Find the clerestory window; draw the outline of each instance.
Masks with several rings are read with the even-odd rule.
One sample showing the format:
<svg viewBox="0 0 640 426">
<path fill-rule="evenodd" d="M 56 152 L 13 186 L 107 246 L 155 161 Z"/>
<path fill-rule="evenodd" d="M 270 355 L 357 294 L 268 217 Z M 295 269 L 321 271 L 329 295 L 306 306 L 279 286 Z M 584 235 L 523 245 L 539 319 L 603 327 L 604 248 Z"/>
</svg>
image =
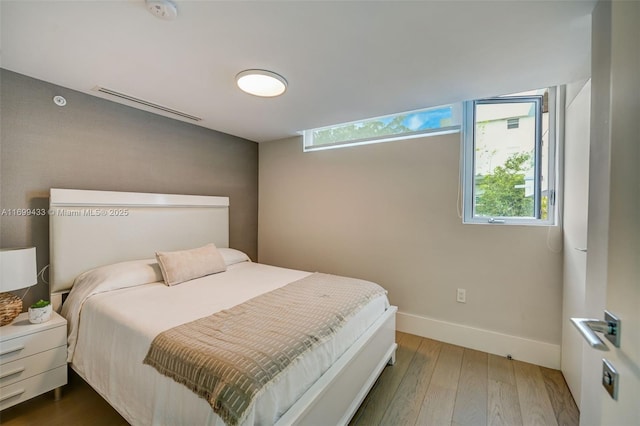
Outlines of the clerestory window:
<svg viewBox="0 0 640 426">
<path fill-rule="evenodd" d="M 378 117 L 307 130 L 303 131 L 303 141 L 304 151 L 309 151 L 391 141 L 395 140 L 456 132 L 460 132 L 461 118 L 461 104 L 453 104 Z"/>
</svg>

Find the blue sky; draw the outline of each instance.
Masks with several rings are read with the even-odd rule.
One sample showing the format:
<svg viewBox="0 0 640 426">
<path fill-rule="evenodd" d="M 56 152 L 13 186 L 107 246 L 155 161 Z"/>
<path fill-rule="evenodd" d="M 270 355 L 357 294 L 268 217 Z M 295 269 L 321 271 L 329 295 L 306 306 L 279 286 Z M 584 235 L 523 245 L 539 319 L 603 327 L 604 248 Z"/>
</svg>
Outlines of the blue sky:
<svg viewBox="0 0 640 426">
<path fill-rule="evenodd" d="M 450 107 L 443 108 L 413 113 L 410 113 L 403 122 L 404 125 L 415 131 L 441 127 L 441 121 L 444 119 L 452 119 L 452 108 Z"/>
<path fill-rule="evenodd" d="M 413 131 L 417 131 L 437 128 L 441 127 L 441 120 L 446 119 L 452 119 L 452 107 L 445 107 L 431 110 L 408 113 L 406 117 L 401 123 Z M 377 119 L 385 125 L 392 121 L 397 115 L 403 115 L 401 114 L 384 117 Z M 361 123 L 364 124 L 370 120 L 366 120 Z"/>
</svg>

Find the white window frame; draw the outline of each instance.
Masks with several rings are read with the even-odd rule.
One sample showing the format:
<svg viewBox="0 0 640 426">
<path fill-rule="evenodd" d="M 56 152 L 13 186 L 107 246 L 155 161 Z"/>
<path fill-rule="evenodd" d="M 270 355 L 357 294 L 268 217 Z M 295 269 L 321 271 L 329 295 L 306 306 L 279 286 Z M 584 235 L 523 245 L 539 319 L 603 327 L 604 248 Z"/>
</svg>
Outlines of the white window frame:
<svg viewBox="0 0 640 426">
<path fill-rule="evenodd" d="M 557 161 L 557 125 L 558 121 L 557 88 L 551 86 L 548 91 L 548 100 L 549 122 L 548 147 L 542 147 L 542 139 L 541 128 L 537 124 L 536 135 L 535 161 L 534 208 L 537 217 L 516 217 L 502 216 L 490 217 L 475 215 L 475 184 L 474 180 L 475 162 L 475 117 L 476 105 L 509 101 L 530 102 L 536 96 L 509 96 L 489 98 L 465 102 L 463 113 L 463 131 L 461 155 L 462 203 L 463 223 L 468 224 L 536 225 L 547 226 L 557 225 L 557 176 L 559 171 Z M 548 176 L 544 176 L 548 181 L 547 219 L 539 218 L 542 198 L 540 181 L 541 173 L 542 149 L 548 149 L 547 157 L 548 161 Z"/>
</svg>

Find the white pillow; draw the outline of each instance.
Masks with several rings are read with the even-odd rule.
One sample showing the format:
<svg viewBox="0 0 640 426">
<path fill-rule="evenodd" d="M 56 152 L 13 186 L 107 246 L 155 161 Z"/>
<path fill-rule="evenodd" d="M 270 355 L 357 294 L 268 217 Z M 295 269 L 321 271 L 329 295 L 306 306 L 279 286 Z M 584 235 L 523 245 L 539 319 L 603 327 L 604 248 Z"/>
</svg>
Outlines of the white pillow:
<svg viewBox="0 0 640 426">
<path fill-rule="evenodd" d="M 251 262 L 251 259 L 243 252 L 235 249 L 229 248 L 218 248 L 218 250 L 222 256 L 226 265 L 229 266 L 237 263 L 246 262 Z"/>
<path fill-rule="evenodd" d="M 154 259 L 142 259 L 122 262 L 101 266 L 84 272 L 75 278 L 72 290 L 77 292 L 81 289 L 90 288 L 93 290 L 97 289 L 102 292 L 162 281 L 162 276 L 160 268 Z"/>
</svg>

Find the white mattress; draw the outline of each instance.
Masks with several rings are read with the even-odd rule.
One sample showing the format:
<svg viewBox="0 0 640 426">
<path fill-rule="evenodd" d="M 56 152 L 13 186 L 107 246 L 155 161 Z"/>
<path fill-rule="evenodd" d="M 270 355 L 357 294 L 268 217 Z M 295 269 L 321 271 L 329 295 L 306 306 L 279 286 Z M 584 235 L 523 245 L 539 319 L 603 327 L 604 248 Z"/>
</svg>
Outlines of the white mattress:
<svg viewBox="0 0 640 426">
<path fill-rule="evenodd" d="M 247 262 L 228 266 L 227 271 L 170 287 L 160 282 L 95 294 L 85 300 L 77 324 L 70 324 L 70 328 L 77 327 L 78 331 L 76 347 L 72 359 L 72 367 L 133 425 L 224 425 L 205 400 L 198 397 L 185 387 L 158 373 L 151 367 L 143 364 L 143 360 L 154 337 L 162 331 L 236 305 L 254 297 L 309 275 L 310 273 Z M 318 346 L 302 359 L 294 363 L 259 395 L 244 424 L 271 425 L 276 421 L 389 306 L 387 298 L 383 296 L 374 299 L 349 320 L 334 338 Z"/>
</svg>

